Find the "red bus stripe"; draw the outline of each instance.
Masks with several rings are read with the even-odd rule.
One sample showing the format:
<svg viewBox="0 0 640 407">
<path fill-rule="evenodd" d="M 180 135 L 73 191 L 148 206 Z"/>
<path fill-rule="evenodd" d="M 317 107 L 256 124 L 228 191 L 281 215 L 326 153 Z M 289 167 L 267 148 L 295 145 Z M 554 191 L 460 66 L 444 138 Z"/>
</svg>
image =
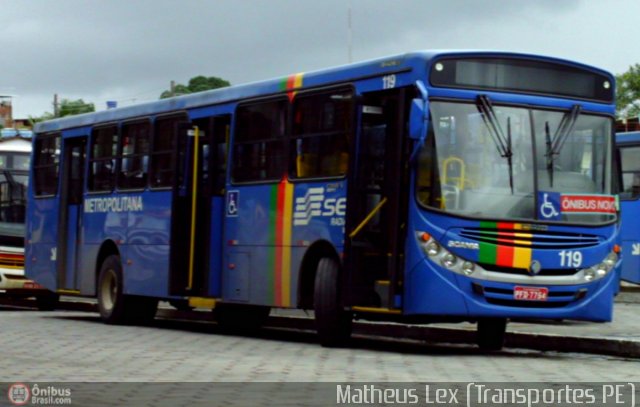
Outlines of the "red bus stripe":
<svg viewBox="0 0 640 407">
<path fill-rule="evenodd" d="M 275 305 L 282 306 L 282 288 L 283 280 L 282 282 L 283 252 L 283 232 L 284 216 L 285 202 L 286 180 L 283 180 L 278 186 L 276 216 L 275 245 L 275 263 L 274 267 L 275 277 L 274 281 L 275 287 L 274 293 Z"/>
</svg>

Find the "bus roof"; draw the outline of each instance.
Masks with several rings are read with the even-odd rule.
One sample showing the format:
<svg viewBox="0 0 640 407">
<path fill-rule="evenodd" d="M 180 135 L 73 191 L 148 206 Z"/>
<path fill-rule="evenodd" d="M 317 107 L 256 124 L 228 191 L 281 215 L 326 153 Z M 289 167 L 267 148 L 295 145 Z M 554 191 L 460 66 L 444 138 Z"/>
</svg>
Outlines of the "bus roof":
<svg viewBox="0 0 640 407">
<path fill-rule="evenodd" d="M 279 93 L 286 91 L 286 83 L 294 75 L 282 77 L 180 96 L 118 108 L 55 119 L 36 124 L 34 131 L 38 133 L 50 132 L 92 125 L 99 123 L 112 122 L 177 111 L 181 111 L 218 104 Z M 467 50 L 431 50 L 412 52 L 304 73 L 304 84 L 303 88 L 321 86 L 364 78 L 419 69 L 425 72 L 429 61 L 438 57 L 453 56 L 504 57 L 530 59 L 569 65 L 608 76 L 613 82 L 613 77 L 610 73 L 595 67 L 558 58 L 532 54 L 497 51 Z"/>
<path fill-rule="evenodd" d="M 629 143 L 636 143 L 640 142 L 640 131 L 635 131 L 633 132 L 620 132 L 616 134 L 616 141 L 618 144 Z"/>
<path fill-rule="evenodd" d="M 10 137 L 0 138 L 0 152 L 24 152 L 28 153 L 31 152 L 32 146 L 31 139 L 16 136 L 14 137 Z"/>
</svg>

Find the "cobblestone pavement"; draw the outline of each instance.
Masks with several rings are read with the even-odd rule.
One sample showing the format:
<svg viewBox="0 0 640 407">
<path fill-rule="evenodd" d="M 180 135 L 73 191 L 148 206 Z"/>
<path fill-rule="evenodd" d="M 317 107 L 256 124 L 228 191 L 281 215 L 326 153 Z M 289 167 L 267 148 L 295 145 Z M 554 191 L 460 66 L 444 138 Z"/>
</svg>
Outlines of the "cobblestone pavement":
<svg viewBox="0 0 640 407">
<path fill-rule="evenodd" d="M 471 345 L 428 345 L 423 343 L 373 338 L 356 338 L 349 349 L 327 349 L 319 346 L 313 333 L 267 329 L 252 336 L 223 335 L 213 323 L 156 320 L 150 326 L 109 326 L 100 322 L 97 314 L 80 312 L 44 312 L 0 308 L 0 381 L 137 382 L 331 382 L 354 381 L 364 382 L 399 381 L 424 382 L 468 381 L 531 382 L 640 381 L 639 360 L 581 354 L 512 350 L 486 354 Z"/>
</svg>

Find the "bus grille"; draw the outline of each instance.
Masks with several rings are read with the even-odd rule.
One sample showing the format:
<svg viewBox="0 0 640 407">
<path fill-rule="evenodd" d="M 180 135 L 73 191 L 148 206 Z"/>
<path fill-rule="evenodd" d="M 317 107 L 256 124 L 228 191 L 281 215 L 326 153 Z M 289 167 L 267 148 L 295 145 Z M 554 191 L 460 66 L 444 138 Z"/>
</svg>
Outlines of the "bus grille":
<svg viewBox="0 0 640 407">
<path fill-rule="evenodd" d="M 488 271 L 492 272 L 510 274 L 522 275 L 527 276 L 531 276 L 529 269 L 500 266 L 494 264 L 482 263 L 478 263 L 481 267 Z M 576 268 L 556 269 L 546 269 L 542 268 L 536 276 L 570 276 L 578 273 L 581 269 Z"/>
<path fill-rule="evenodd" d="M 596 246 L 600 241 L 598 236 L 586 234 L 550 232 L 548 231 L 530 231 L 506 229 L 463 228 L 459 236 L 479 242 L 498 245 L 536 249 L 575 249 Z"/>
</svg>

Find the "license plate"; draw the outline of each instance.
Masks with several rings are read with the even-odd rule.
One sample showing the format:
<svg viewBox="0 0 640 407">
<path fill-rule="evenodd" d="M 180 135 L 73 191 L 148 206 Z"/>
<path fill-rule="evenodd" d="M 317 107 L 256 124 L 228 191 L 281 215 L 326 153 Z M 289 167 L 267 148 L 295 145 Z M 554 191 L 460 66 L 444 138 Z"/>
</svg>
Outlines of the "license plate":
<svg viewBox="0 0 640 407">
<path fill-rule="evenodd" d="M 547 301 L 548 297 L 548 288 L 544 287 L 528 287 L 516 286 L 514 290 L 514 300 L 535 301 Z"/>
</svg>

